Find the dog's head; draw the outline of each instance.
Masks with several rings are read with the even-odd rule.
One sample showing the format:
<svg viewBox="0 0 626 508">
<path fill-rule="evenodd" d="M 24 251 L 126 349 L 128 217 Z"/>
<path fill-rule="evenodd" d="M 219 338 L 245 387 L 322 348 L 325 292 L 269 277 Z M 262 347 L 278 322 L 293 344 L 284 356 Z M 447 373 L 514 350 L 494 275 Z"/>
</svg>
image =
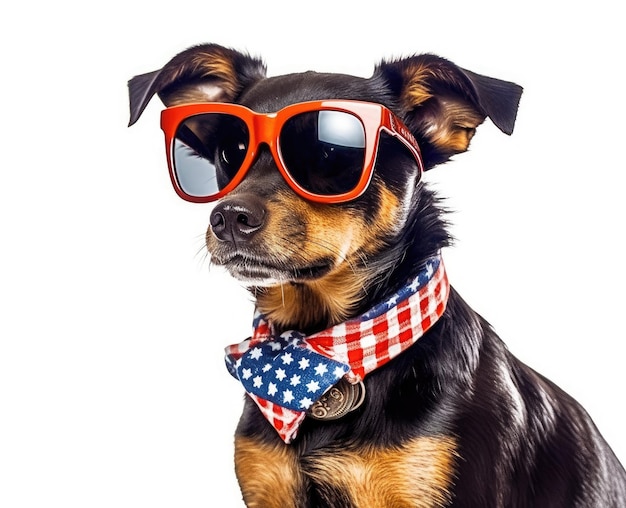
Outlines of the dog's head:
<svg viewBox="0 0 626 508">
<path fill-rule="evenodd" d="M 512 132 L 521 93 L 519 85 L 471 73 L 436 55 L 423 55 L 380 63 L 370 78 L 309 72 L 267 78 L 262 60 L 214 44 L 193 47 L 174 58 L 160 70 L 135 77 L 129 82 L 131 115 L 130 124 L 135 123 L 154 94 L 158 94 L 168 108 L 192 104 L 217 103 L 242 105 L 253 112 L 271 114 L 261 118 L 249 115 L 245 129 L 267 130 L 274 113 L 287 109 L 295 117 L 313 101 L 352 100 L 356 111 L 347 111 L 364 125 L 371 121 L 359 113 L 360 103 L 383 105 L 393 129 L 381 129 L 372 158 L 373 172 L 361 180 L 363 190 L 343 200 L 315 197 L 340 193 L 355 186 L 356 182 L 336 191 L 337 182 L 349 173 L 344 168 L 352 165 L 343 155 L 313 146 L 306 127 L 281 121 L 281 133 L 275 135 L 283 150 L 272 147 L 268 133 L 250 160 L 245 175 L 216 202 L 205 240 L 213 263 L 225 266 L 234 277 L 255 288 L 259 307 L 280 326 L 319 327 L 347 318 L 380 290 L 382 280 L 390 280 L 401 270 L 406 277 L 413 267 L 446 244 L 448 239 L 435 199 L 420 183 L 421 173 L 467 149 L 477 127 L 488 117 L 507 135 Z M 250 136 L 241 139 L 242 125 L 224 126 L 221 117 L 195 115 L 192 108 L 175 135 L 193 148 L 196 155 L 215 163 L 220 190 L 233 183 L 226 164 L 244 158 Z M 312 163 L 316 158 L 334 158 L 332 164 Z M 422 155 L 415 155 L 410 146 L 416 140 Z M 185 197 L 177 176 L 173 176 L 175 188 Z M 167 156 L 173 159 L 173 144 Z"/>
</svg>

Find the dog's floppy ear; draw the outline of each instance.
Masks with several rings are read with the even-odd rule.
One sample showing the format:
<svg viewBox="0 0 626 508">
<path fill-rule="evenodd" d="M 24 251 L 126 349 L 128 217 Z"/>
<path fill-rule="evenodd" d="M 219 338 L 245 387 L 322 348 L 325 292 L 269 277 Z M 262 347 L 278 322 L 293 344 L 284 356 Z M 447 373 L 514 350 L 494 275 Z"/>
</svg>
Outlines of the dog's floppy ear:
<svg viewBox="0 0 626 508">
<path fill-rule="evenodd" d="M 262 61 L 245 54 L 214 44 L 206 44 L 190 48 L 175 56 L 160 70 L 136 76 L 128 82 L 130 105 L 130 119 L 129 126 L 136 122 L 155 93 L 159 96 L 166 106 L 195 102 L 233 101 L 244 88 L 253 82 L 265 77 L 266 68 Z"/>
<path fill-rule="evenodd" d="M 463 69 L 447 60 L 434 55 L 426 54 L 395 61 L 381 63 L 376 69 L 374 78 L 383 78 L 398 100 L 402 115 L 422 146 L 425 161 L 428 167 L 444 161 L 454 154 L 466 151 L 477 127 L 488 117 L 503 132 L 510 135 L 513 131 L 519 102 L 523 88 L 514 83 L 484 76 Z"/>
</svg>

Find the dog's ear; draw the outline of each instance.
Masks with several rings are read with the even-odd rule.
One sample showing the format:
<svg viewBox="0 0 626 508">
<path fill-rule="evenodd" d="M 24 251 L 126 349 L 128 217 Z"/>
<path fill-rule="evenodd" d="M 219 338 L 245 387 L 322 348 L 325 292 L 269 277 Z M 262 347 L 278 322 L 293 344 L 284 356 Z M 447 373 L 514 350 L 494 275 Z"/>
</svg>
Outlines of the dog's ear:
<svg viewBox="0 0 626 508">
<path fill-rule="evenodd" d="M 389 62 L 383 62 L 376 68 L 374 79 L 382 78 L 395 95 L 405 121 L 422 146 L 423 156 L 428 167 L 443 162 L 456 153 L 466 151 L 477 128 L 488 116 L 502 132 L 510 135 L 513 131 L 522 88 L 514 83 L 484 76 L 465 70 L 442 58 L 427 54 Z"/>
<path fill-rule="evenodd" d="M 130 105 L 130 118 L 129 127 L 137 121 L 154 94 L 158 94 L 165 106 L 196 102 L 233 101 L 242 90 L 253 82 L 265 77 L 266 69 L 262 61 L 245 54 L 214 44 L 207 44 L 193 47 L 175 56 L 160 70 L 136 76 L 128 82 Z"/>
</svg>

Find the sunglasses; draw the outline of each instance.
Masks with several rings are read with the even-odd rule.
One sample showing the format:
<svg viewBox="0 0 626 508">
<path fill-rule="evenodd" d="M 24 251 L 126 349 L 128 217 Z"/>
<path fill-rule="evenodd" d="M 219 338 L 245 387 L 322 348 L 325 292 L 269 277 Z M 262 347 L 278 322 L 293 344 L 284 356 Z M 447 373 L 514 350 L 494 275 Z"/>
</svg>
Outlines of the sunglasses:
<svg viewBox="0 0 626 508">
<path fill-rule="evenodd" d="M 356 101 L 336 100 L 325 100 L 292 104 L 275 113 L 257 113 L 241 105 L 226 103 L 203 103 L 174 106 L 162 111 L 161 126 L 165 134 L 168 165 L 171 179 L 176 191 L 181 198 L 191 202 L 204 203 L 218 200 L 237 187 L 253 164 L 262 144 L 268 147 L 279 171 L 286 182 L 299 196 L 311 201 L 321 203 L 338 203 L 350 201 L 362 195 L 371 181 L 382 132 L 386 132 L 404 144 L 417 163 L 420 177 L 424 169 L 419 147 L 412 134 L 396 115 L 380 104 Z"/>
</svg>

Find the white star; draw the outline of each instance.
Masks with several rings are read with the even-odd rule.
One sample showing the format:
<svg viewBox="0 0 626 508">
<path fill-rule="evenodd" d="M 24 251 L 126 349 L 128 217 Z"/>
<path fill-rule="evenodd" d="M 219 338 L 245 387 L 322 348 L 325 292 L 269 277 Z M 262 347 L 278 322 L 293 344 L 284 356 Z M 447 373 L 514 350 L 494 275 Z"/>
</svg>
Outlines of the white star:
<svg viewBox="0 0 626 508">
<path fill-rule="evenodd" d="M 282 355 L 281 358 L 284 364 L 288 365 L 292 363 L 293 361 L 292 354 L 290 353 L 286 353 Z"/>
<path fill-rule="evenodd" d="M 419 287 L 420 283 L 419 277 L 417 277 L 409 286 L 412 292 L 416 292 Z"/>
<path fill-rule="evenodd" d="M 286 375 L 285 370 L 281 368 L 277 368 L 279 369 L 276 369 L 276 378 L 280 379 L 279 380 L 279 381 L 283 381 L 285 379 Z"/>
<path fill-rule="evenodd" d="M 268 363 L 263 366 L 262 370 L 264 373 L 269 371 L 270 369 L 271 371 L 272 365 Z"/>
<path fill-rule="evenodd" d="M 319 383 L 316 381 L 311 381 L 306 385 L 307 387 L 309 392 L 315 392 L 319 390 L 320 388 Z"/>
<path fill-rule="evenodd" d="M 272 341 L 267 344 L 271 347 L 272 351 L 277 351 L 282 349 L 282 347 L 280 343 L 275 341 Z"/>
<path fill-rule="evenodd" d="M 318 376 L 321 376 L 327 372 L 328 370 L 326 365 L 322 363 L 319 363 L 317 367 L 315 367 L 315 371 Z"/>
<path fill-rule="evenodd" d="M 429 278 L 431 278 L 434 272 L 433 264 L 432 263 L 428 263 L 426 267 L 426 272 Z"/>
<path fill-rule="evenodd" d="M 246 380 L 250 378 L 252 376 L 252 372 L 251 369 L 247 368 L 244 368 L 242 371 L 242 378 Z"/>
<path fill-rule="evenodd" d="M 268 390 L 268 394 L 271 396 L 275 395 L 278 390 L 277 391 L 277 387 L 275 383 L 270 382 L 269 385 Z"/>
<path fill-rule="evenodd" d="M 252 359 L 257 360 L 262 356 L 262 352 L 260 348 L 256 347 L 250 351 L 250 356 Z"/>
<path fill-rule="evenodd" d="M 306 410 L 307 409 L 311 406 L 313 402 L 310 398 L 306 397 L 300 400 L 300 407 Z"/>
<path fill-rule="evenodd" d="M 308 358 L 303 358 L 298 362 L 299 364 L 299 366 L 300 370 L 304 370 L 308 368 L 310 364 L 310 362 Z"/>
<path fill-rule="evenodd" d="M 297 386 L 301 381 L 300 382 L 301 376 L 299 375 L 295 375 L 295 373 L 291 378 L 290 380 L 290 384 L 293 386 Z"/>
<path fill-rule="evenodd" d="M 335 368 L 333 373 L 336 378 L 341 378 L 344 374 L 344 370 L 339 366 L 338 366 L 336 367 Z"/>
<path fill-rule="evenodd" d="M 391 308 L 396 305 L 398 300 L 398 296 L 396 295 L 395 295 L 389 299 L 386 303 L 386 305 L 389 307 L 387 308 Z"/>
<path fill-rule="evenodd" d="M 288 403 L 289 403 L 295 399 L 291 390 L 285 390 L 283 393 L 283 402 Z"/>
<path fill-rule="evenodd" d="M 256 376 L 253 380 L 253 384 L 255 388 L 259 388 L 261 387 L 263 383 L 262 378 L 261 376 Z"/>
</svg>

